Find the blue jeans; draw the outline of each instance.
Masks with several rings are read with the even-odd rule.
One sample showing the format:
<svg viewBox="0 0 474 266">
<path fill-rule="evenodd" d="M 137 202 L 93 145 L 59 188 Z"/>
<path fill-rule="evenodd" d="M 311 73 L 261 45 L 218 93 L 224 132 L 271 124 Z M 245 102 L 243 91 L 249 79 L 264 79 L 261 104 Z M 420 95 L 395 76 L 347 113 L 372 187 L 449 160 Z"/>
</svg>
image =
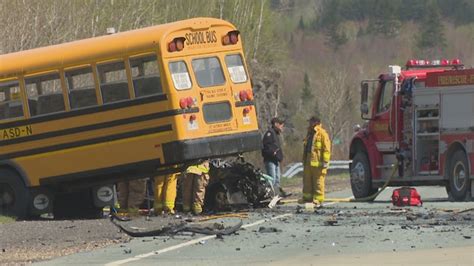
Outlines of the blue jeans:
<svg viewBox="0 0 474 266">
<path fill-rule="evenodd" d="M 268 175 L 272 177 L 273 181 L 273 187 L 277 192 L 280 187 L 280 178 L 281 176 L 280 165 L 277 161 L 277 163 L 269 161 L 264 161 L 265 168 Z"/>
</svg>

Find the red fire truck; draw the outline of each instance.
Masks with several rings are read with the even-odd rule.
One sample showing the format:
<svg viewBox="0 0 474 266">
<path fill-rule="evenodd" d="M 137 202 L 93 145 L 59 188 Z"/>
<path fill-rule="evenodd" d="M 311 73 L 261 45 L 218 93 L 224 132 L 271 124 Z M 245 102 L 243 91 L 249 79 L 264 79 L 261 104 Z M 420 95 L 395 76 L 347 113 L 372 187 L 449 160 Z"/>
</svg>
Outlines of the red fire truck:
<svg viewBox="0 0 474 266">
<path fill-rule="evenodd" d="M 474 69 L 464 69 L 459 59 L 452 60 L 408 60 L 405 70 L 398 66 L 389 66 L 389 73 L 380 75 L 378 79 L 361 81 L 361 117 L 368 121 L 362 128 L 358 127 L 350 145 L 351 173 L 351 186 L 355 198 L 363 198 L 373 194 L 389 180 L 389 185 L 396 186 L 436 185 L 445 186 L 450 199 L 457 201 L 470 200 L 474 190 L 473 172 L 474 158 Z M 396 165 L 399 170 L 394 172 Z"/>
</svg>

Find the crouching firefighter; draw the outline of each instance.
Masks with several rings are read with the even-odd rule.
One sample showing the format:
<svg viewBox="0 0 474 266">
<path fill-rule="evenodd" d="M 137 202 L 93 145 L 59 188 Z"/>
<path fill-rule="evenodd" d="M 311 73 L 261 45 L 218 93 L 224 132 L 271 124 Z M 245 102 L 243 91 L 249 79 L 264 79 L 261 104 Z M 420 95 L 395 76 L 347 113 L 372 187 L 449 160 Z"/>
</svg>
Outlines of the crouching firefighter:
<svg viewBox="0 0 474 266">
<path fill-rule="evenodd" d="M 182 193 L 183 201 L 183 212 L 188 212 L 192 210 L 193 213 L 197 215 L 202 213 L 203 209 L 205 192 L 206 187 L 209 181 L 209 161 L 206 161 L 201 164 L 188 167 L 186 171 L 186 175 L 183 184 L 183 189 Z"/>
<path fill-rule="evenodd" d="M 313 202 L 319 208 L 325 197 L 325 177 L 327 173 L 327 169 L 329 165 L 331 144 L 327 132 L 323 129 L 319 118 L 314 116 L 309 119 L 308 133 L 304 141 L 304 148 L 303 161 L 304 165 L 303 186 L 303 197 L 302 202 Z"/>
</svg>

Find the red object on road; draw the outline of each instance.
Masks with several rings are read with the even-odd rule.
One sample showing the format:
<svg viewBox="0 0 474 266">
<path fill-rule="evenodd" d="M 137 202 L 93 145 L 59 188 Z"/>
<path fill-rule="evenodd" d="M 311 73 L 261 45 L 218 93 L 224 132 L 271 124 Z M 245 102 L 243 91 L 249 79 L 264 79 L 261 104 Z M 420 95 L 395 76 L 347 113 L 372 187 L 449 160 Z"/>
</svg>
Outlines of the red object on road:
<svg viewBox="0 0 474 266">
<path fill-rule="evenodd" d="M 420 194 L 419 194 L 415 188 L 409 187 L 400 187 L 402 188 L 394 189 L 394 190 L 392 194 L 392 201 L 393 205 L 398 206 L 422 206 L 422 202 Z"/>
</svg>

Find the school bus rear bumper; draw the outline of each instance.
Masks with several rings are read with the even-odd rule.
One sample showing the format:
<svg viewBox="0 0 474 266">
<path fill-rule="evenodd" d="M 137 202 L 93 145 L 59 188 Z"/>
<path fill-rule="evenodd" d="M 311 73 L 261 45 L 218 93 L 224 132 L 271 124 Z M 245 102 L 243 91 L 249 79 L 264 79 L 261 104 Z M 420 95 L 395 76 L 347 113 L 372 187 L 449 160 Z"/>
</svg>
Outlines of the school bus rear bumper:
<svg viewBox="0 0 474 266">
<path fill-rule="evenodd" d="M 163 149 L 165 164 L 181 163 L 192 160 L 226 156 L 233 155 L 245 152 L 253 151 L 261 149 L 261 136 L 258 131 L 246 132 L 248 133 L 234 134 L 225 136 L 211 137 L 181 141 L 176 141 L 163 144 Z"/>
</svg>

